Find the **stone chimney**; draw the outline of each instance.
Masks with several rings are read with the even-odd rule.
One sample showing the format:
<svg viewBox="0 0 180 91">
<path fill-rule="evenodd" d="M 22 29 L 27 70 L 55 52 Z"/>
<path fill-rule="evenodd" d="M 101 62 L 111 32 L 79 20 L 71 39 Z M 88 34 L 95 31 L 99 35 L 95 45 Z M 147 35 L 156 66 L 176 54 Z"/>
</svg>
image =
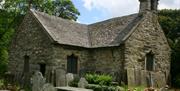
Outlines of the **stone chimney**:
<svg viewBox="0 0 180 91">
<path fill-rule="evenodd" d="M 156 13 L 158 6 L 158 1 L 160 0 L 139 0 L 140 2 L 140 7 L 139 12 L 151 11 L 155 11 Z"/>
</svg>

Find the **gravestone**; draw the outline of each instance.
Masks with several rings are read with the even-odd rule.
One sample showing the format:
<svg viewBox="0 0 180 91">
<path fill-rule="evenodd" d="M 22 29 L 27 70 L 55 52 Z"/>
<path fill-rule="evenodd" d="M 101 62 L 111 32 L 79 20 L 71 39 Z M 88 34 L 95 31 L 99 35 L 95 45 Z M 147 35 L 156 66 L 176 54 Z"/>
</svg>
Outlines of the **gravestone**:
<svg viewBox="0 0 180 91">
<path fill-rule="evenodd" d="M 69 86 L 69 83 L 74 80 L 74 75 L 72 73 L 68 73 L 67 75 L 66 73 L 66 86 Z"/>
<path fill-rule="evenodd" d="M 55 70 L 55 74 L 56 82 L 55 86 L 65 86 L 66 84 L 66 71 L 63 69 L 58 68 L 58 69 Z"/>
<path fill-rule="evenodd" d="M 153 74 L 154 79 L 154 83 L 155 87 L 161 88 L 162 87 L 166 86 L 166 80 L 165 75 L 161 72 L 157 72 Z"/>
<path fill-rule="evenodd" d="M 88 86 L 88 83 L 86 79 L 84 78 L 80 78 L 80 81 L 78 83 L 78 87 L 82 88 L 86 88 L 84 87 Z"/>
<path fill-rule="evenodd" d="M 45 79 L 46 80 L 42 75 L 41 72 L 35 72 L 35 74 L 33 75 L 31 79 L 32 85 L 32 91 L 41 91 L 42 88 L 45 83 Z"/>
<path fill-rule="evenodd" d="M 132 68 L 127 68 L 127 76 L 128 86 L 134 86 L 135 84 L 135 78 L 134 69 Z"/>
<path fill-rule="evenodd" d="M 141 70 L 137 68 L 135 68 L 134 71 L 135 78 L 135 82 L 136 86 L 140 86 L 141 84 Z"/>
<path fill-rule="evenodd" d="M 46 82 L 50 83 L 54 85 L 55 85 L 55 80 L 56 82 L 55 75 L 55 70 L 53 68 L 49 67 L 45 68 L 47 69 L 46 72 L 47 73 L 46 76 Z"/>
<path fill-rule="evenodd" d="M 46 83 L 45 85 L 44 83 L 42 90 L 40 91 L 56 91 L 55 87 L 52 85 L 48 83 Z"/>
<path fill-rule="evenodd" d="M 146 87 L 147 85 L 147 74 L 148 74 L 146 70 L 141 70 L 141 85 Z"/>
</svg>

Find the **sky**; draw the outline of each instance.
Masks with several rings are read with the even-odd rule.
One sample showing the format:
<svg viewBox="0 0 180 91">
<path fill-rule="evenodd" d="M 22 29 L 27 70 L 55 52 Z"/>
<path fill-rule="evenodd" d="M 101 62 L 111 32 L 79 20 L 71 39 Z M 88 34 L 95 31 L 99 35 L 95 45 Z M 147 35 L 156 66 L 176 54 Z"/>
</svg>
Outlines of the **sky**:
<svg viewBox="0 0 180 91">
<path fill-rule="evenodd" d="M 72 1 L 77 9 L 78 9 L 81 14 L 78 18 L 77 22 L 84 24 L 90 24 L 101 21 L 106 20 L 110 18 L 123 16 L 135 13 L 137 13 L 139 9 L 139 0 L 72 0 Z M 180 9 L 180 0 L 159 0 L 159 4 L 158 9 Z"/>
</svg>

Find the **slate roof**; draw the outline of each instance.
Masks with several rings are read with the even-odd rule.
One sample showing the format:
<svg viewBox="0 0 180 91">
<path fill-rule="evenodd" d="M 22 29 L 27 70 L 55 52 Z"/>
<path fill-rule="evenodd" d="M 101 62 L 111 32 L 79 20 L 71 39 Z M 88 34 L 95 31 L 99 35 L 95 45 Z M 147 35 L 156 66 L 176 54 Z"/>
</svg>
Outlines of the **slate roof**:
<svg viewBox="0 0 180 91">
<path fill-rule="evenodd" d="M 131 32 L 132 31 L 134 26 L 135 26 L 140 22 L 141 18 L 136 14 L 120 17 L 114 18 L 100 22 L 88 25 L 76 23 L 76 22 L 70 20 L 66 20 L 55 16 L 51 16 L 47 14 L 33 10 L 31 10 L 31 15 L 32 13 L 47 32 L 54 41 L 60 44 L 62 44 L 76 46 L 88 48 L 107 47 L 114 46 L 118 46 L 124 41 L 128 34 L 129 36 Z"/>
</svg>

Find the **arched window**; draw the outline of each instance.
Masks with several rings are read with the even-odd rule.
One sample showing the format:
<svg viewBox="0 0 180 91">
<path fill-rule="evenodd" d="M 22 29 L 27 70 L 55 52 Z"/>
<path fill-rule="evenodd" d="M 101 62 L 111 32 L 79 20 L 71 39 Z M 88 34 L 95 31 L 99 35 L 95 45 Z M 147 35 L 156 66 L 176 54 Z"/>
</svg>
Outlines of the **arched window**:
<svg viewBox="0 0 180 91">
<path fill-rule="evenodd" d="M 146 54 L 146 70 L 150 71 L 154 71 L 154 64 L 155 64 L 154 60 L 154 56 L 151 51 L 150 53 Z"/>
<path fill-rule="evenodd" d="M 74 56 L 74 54 L 70 55 L 72 56 L 67 56 L 67 73 L 70 73 L 77 74 L 78 68 L 78 57 Z"/>
<path fill-rule="evenodd" d="M 151 0 L 151 10 L 157 10 L 158 2 L 158 0 Z"/>
</svg>

